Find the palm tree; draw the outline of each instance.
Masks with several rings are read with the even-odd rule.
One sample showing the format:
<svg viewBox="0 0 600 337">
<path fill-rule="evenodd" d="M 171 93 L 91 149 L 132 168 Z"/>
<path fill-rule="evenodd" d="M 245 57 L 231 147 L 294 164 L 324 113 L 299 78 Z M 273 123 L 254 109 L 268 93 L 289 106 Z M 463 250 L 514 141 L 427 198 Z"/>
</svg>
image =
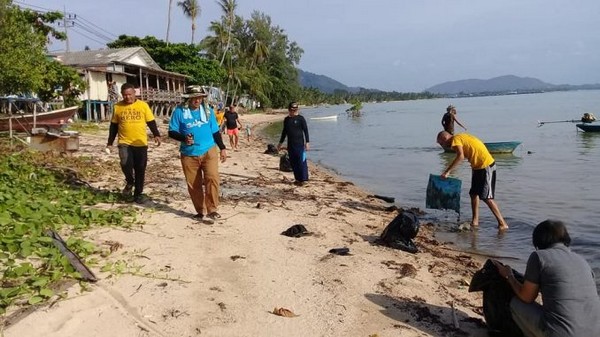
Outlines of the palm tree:
<svg viewBox="0 0 600 337">
<path fill-rule="evenodd" d="M 167 47 L 169 44 L 169 37 L 171 21 L 171 17 L 172 1 L 174 0 L 169 0 L 168 15 L 167 26 L 166 37 L 166 41 Z"/>
<path fill-rule="evenodd" d="M 221 54 L 225 45 L 227 42 L 227 38 L 226 34 L 225 29 L 222 22 L 212 21 L 208 29 L 215 34 L 213 35 L 207 35 L 200 43 L 200 47 L 204 50 L 206 50 L 210 58 L 214 60 L 221 58 Z"/>
<path fill-rule="evenodd" d="M 224 17 L 227 25 L 227 42 L 224 48 L 222 57 L 220 63 L 221 66 L 225 59 L 225 55 L 227 54 L 229 47 L 231 39 L 231 32 L 235 19 L 235 10 L 237 6 L 236 0 L 219 0 L 218 3 L 224 13 Z"/>
<path fill-rule="evenodd" d="M 197 0 L 185 0 L 183 1 L 178 1 L 178 6 L 182 8 L 184 15 L 185 15 L 192 20 L 192 29 L 191 44 L 194 44 L 194 39 L 196 27 L 196 17 L 200 16 L 201 10 L 200 6 Z"/>
<path fill-rule="evenodd" d="M 250 67 L 251 69 L 261 63 L 269 57 L 270 52 L 269 48 L 265 42 L 256 37 L 250 44 L 248 52 L 250 57 L 252 61 Z"/>
</svg>

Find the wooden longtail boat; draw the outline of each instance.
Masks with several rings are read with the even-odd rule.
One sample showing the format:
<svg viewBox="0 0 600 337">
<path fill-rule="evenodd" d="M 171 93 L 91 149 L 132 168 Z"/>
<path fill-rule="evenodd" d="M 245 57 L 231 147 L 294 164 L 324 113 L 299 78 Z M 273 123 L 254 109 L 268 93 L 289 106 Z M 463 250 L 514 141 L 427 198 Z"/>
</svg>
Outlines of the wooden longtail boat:
<svg viewBox="0 0 600 337">
<path fill-rule="evenodd" d="M 30 132 L 34 126 L 34 117 L 35 119 L 35 128 L 45 128 L 48 130 L 54 129 L 55 130 L 59 129 L 68 123 L 68 120 L 72 118 L 77 113 L 79 106 L 73 106 L 66 108 L 45 112 L 41 112 L 35 113 L 14 113 L 10 115 L 6 115 L 4 114 L 0 115 L 0 131 L 9 131 L 11 122 L 12 122 L 12 130 L 16 132 Z"/>
</svg>

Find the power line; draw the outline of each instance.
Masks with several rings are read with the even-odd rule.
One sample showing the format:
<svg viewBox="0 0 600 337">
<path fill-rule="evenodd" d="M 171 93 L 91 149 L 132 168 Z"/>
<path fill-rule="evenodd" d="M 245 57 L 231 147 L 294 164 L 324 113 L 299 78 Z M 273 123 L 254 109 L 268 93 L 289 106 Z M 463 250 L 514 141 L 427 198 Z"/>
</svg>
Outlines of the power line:
<svg viewBox="0 0 600 337">
<path fill-rule="evenodd" d="M 91 34 L 95 35 L 97 37 L 108 41 L 112 41 L 114 39 L 113 38 L 106 36 L 108 35 L 103 34 L 97 30 L 96 30 L 82 22 L 78 20 L 77 21 L 75 25 Z"/>
<path fill-rule="evenodd" d="M 81 32 L 76 29 L 78 27 L 73 27 L 73 29 L 72 31 L 88 39 L 100 44 L 105 44 L 105 42 L 99 41 L 91 37 L 86 35 L 85 33 Z"/>
<path fill-rule="evenodd" d="M 110 37 L 111 35 L 113 39 L 118 37 L 117 35 L 109 31 L 108 31 L 86 19 L 81 16 L 78 16 L 78 20 L 79 19 L 100 30 L 104 32 L 105 33 L 109 34 Z"/>
<path fill-rule="evenodd" d="M 67 28 L 73 29 L 78 27 L 78 30 L 73 30 L 73 31 L 89 40 L 102 44 L 105 44 L 116 39 L 117 35 L 74 13 L 68 12 L 65 10 L 55 10 L 34 5 L 28 4 L 24 2 L 15 0 L 13 2 L 19 5 L 20 7 L 42 13 L 51 12 L 60 12 L 64 14 L 63 22 L 57 22 L 55 25 L 64 29 L 67 36 L 67 52 L 69 51 L 68 42 L 68 33 Z M 100 42 L 98 39 L 104 40 Z M 28 8 L 22 6 L 24 6 L 30 7 Z"/>
</svg>

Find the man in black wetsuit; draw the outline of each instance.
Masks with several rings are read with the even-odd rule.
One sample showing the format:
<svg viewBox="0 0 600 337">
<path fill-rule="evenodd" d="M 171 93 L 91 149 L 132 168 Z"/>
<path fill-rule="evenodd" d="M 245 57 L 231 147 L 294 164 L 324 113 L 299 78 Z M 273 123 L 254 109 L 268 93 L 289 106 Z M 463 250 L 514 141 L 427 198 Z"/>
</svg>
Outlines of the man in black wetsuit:
<svg viewBox="0 0 600 337">
<path fill-rule="evenodd" d="M 308 168 L 307 164 L 306 153 L 309 149 L 309 135 L 306 121 L 304 117 L 299 115 L 298 104 L 295 102 L 291 102 L 288 106 L 289 115 L 284 119 L 282 132 L 278 146 L 279 151 L 282 149 L 282 144 L 287 136 L 287 148 L 295 179 L 295 184 L 299 186 L 303 185 L 309 179 L 308 174 Z"/>
</svg>

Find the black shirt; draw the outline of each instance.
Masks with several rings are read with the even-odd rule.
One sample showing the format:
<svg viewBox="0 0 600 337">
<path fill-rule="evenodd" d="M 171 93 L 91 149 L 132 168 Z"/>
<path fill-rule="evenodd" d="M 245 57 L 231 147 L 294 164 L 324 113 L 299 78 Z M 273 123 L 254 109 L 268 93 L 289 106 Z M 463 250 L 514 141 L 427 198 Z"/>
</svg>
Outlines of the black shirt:
<svg viewBox="0 0 600 337">
<path fill-rule="evenodd" d="M 280 143 L 283 143 L 287 135 L 288 141 L 288 146 L 300 145 L 304 145 L 305 143 L 309 143 L 309 135 L 307 126 L 306 121 L 304 117 L 300 115 L 293 116 L 289 116 L 285 117 L 283 124 L 283 128 L 279 144 Z"/>
<path fill-rule="evenodd" d="M 231 129 L 229 130 L 235 129 L 238 127 L 237 120 L 238 120 L 238 116 L 237 112 L 226 111 L 224 115 L 225 120 L 227 129 Z"/>
</svg>

